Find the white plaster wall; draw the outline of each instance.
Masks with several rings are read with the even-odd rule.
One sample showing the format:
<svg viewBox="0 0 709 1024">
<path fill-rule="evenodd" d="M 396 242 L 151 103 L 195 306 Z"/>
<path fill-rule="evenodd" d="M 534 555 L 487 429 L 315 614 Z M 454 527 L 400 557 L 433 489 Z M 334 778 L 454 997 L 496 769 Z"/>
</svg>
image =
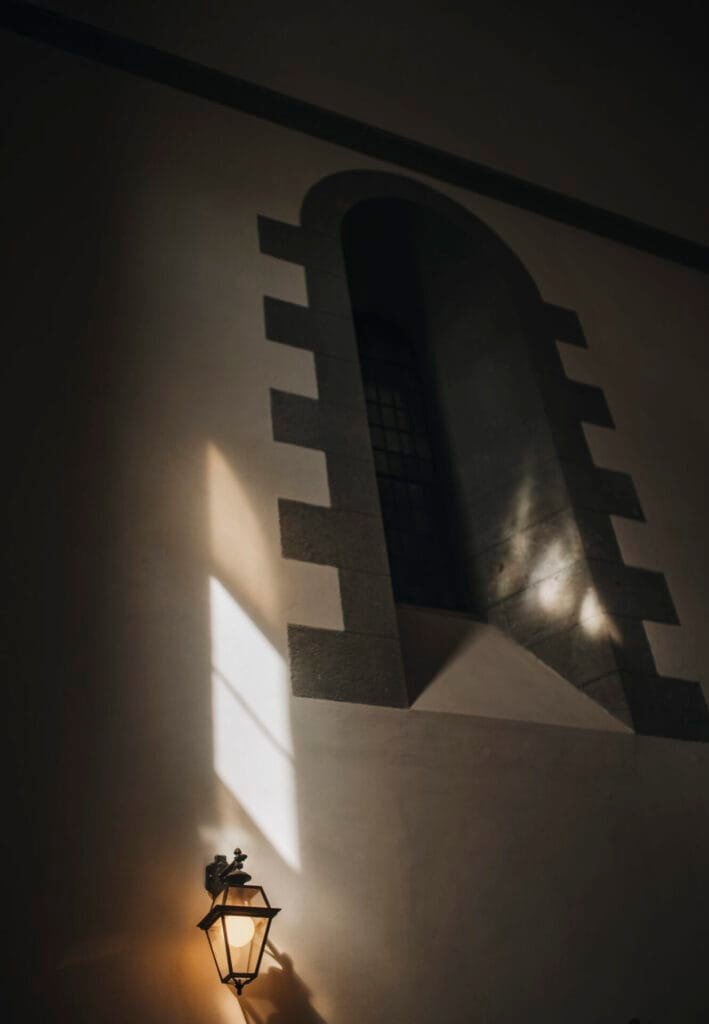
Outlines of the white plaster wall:
<svg viewBox="0 0 709 1024">
<path fill-rule="evenodd" d="M 17 405 L 18 683 L 28 693 L 20 778 L 40 864 L 31 945 L 44 969 L 17 990 L 26 1020 L 35 1001 L 42 1021 L 239 1022 L 242 1010 L 216 979 L 203 937 L 194 926 L 207 905 L 200 888 L 203 863 L 239 842 L 281 913 L 272 929 L 275 947 L 293 963 L 268 961 L 243 1006 L 254 1023 L 469 1022 L 701 1021 L 709 1006 L 703 971 L 707 939 L 709 751 L 701 745 L 424 711 L 402 711 L 288 698 L 284 659 L 286 621 L 338 628 L 341 622 L 336 572 L 280 559 L 277 497 L 327 503 L 324 459 L 271 441 L 269 387 L 316 394 L 311 356 L 264 340 L 262 294 L 305 302 L 302 271 L 258 254 L 257 213 L 296 223 L 304 192 L 325 174 L 375 163 L 214 106 L 7 37 L 2 41 L 9 77 L 4 213 L 12 249 L 6 288 L 7 331 L 21 367 L 10 383 Z M 652 630 L 653 644 L 662 672 L 707 678 L 709 651 L 704 631 L 707 413 L 703 399 L 706 280 L 699 275 L 452 189 L 447 192 L 498 230 L 525 262 L 547 300 L 577 309 L 588 334 L 589 352 L 566 354 L 568 367 L 605 390 L 619 429 L 590 436 L 597 461 L 632 473 L 649 523 L 618 530 L 626 559 L 666 571 L 683 626 Z M 214 654 L 247 708 L 216 750 Z M 215 635 L 215 621 L 238 623 L 252 640 L 260 671 L 241 672 L 243 648 Z M 261 764 L 239 762 L 258 717 L 268 736 Z"/>
</svg>

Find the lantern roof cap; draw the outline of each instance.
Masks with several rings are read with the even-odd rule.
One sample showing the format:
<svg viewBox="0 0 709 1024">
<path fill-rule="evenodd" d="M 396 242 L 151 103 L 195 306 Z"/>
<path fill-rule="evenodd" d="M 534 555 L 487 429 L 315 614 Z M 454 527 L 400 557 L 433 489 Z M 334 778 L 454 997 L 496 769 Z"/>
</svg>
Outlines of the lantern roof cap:
<svg viewBox="0 0 709 1024">
<path fill-rule="evenodd" d="M 225 885 L 244 885 L 251 880 L 252 876 L 243 870 L 243 863 L 247 859 L 248 855 L 244 853 L 237 847 L 234 851 L 234 858 L 230 865 L 226 868 L 222 874 L 222 880 Z"/>
</svg>

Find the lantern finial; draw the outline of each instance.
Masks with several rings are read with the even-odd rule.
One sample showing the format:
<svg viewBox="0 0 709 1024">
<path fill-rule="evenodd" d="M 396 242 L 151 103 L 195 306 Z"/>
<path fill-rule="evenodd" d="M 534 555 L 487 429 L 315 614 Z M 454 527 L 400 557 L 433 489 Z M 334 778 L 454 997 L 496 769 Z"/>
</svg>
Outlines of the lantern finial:
<svg viewBox="0 0 709 1024">
<path fill-rule="evenodd" d="M 248 855 L 242 852 L 240 848 L 237 847 L 234 851 L 234 859 L 230 868 L 230 874 L 232 868 L 235 868 L 238 873 L 242 871 L 244 861 L 248 858 Z"/>
</svg>

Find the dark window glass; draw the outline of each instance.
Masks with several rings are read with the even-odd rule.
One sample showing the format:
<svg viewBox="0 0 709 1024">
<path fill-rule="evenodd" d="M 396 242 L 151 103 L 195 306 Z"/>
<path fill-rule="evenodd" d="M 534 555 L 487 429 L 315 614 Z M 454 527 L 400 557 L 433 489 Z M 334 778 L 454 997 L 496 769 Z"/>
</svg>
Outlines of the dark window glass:
<svg viewBox="0 0 709 1024">
<path fill-rule="evenodd" d="M 425 397 L 414 347 L 399 328 L 377 317 L 363 317 L 357 321 L 357 334 L 369 425 L 395 597 L 400 601 L 436 607 L 460 607 L 460 602 L 451 581 L 457 577 L 452 568 L 441 481 L 434 465 Z"/>
</svg>

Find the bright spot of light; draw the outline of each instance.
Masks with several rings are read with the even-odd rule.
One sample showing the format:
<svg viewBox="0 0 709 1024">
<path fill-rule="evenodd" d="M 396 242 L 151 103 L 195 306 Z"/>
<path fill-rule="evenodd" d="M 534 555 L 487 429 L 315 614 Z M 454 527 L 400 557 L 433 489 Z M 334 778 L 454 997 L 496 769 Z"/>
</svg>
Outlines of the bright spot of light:
<svg viewBox="0 0 709 1024">
<path fill-rule="evenodd" d="M 211 560 L 217 572 L 244 606 L 255 614 L 259 621 L 270 624 L 277 620 L 278 596 L 273 551 L 264 529 L 264 517 L 255 508 L 252 490 L 234 470 L 220 450 L 210 442 L 207 448 L 207 469 Z"/>
<path fill-rule="evenodd" d="M 586 634 L 593 637 L 607 635 L 617 642 L 621 641 L 618 629 L 608 617 L 602 605 L 594 588 L 590 587 L 584 596 L 579 613 L 579 620 Z"/>
<path fill-rule="evenodd" d="M 539 603 L 547 611 L 560 614 L 567 614 L 573 609 L 575 601 L 573 590 L 569 585 L 566 568 L 567 556 L 566 547 L 561 541 L 557 540 L 549 546 L 542 557 L 534 568 L 534 577 L 543 579 L 537 590 Z"/>
<path fill-rule="evenodd" d="M 604 612 L 594 588 L 589 588 L 584 597 L 581 605 L 579 617 L 582 621 L 587 620 L 584 624 L 587 632 L 591 635 L 597 635 L 603 630 L 604 622 Z"/>
<path fill-rule="evenodd" d="M 539 602 L 544 609 L 548 611 L 559 612 L 570 610 L 569 601 L 569 595 L 566 586 L 566 581 L 562 575 L 548 577 L 538 586 L 538 594 Z"/>
<path fill-rule="evenodd" d="M 515 559 L 522 560 L 527 557 L 530 547 L 530 535 L 529 531 L 523 531 L 515 535 L 512 540 L 512 554 Z"/>
<path fill-rule="evenodd" d="M 527 473 L 523 482 L 516 493 L 511 512 L 511 522 L 515 530 L 524 530 L 528 524 L 527 520 L 532 504 L 532 488 L 530 475 Z"/>
<path fill-rule="evenodd" d="M 212 576 L 210 580 L 211 641 L 212 651 L 212 698 L 215 771 L 288 865 L 297 871 L 300 866 L 295 779 L 289 709 L 289 683 L 284 660 L 260 630 L 219 581 Z"/>
<path fill-rule="evenodd" d="M 535 574 L 537 578 L 542 578 L 558 571 L 564 567 L 566 562 L 564 546 L 558 539 L 548 547 L 535 567 Z"/>
</svg>

